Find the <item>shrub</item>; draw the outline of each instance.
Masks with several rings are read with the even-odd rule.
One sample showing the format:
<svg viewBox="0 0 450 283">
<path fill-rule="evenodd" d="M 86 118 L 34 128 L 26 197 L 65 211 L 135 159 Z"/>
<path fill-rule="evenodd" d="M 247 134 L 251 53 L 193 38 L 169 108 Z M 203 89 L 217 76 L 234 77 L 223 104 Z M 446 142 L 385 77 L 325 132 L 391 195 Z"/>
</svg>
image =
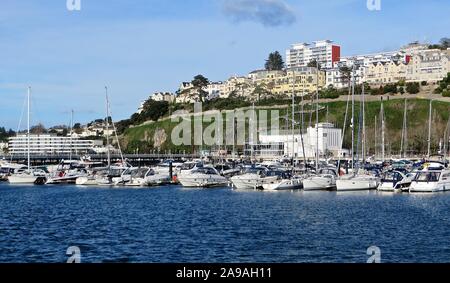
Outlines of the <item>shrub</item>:
<svg viewBox="0 0 450 283">
<path fill-rule="evenodd" d="M 377 88 L 374 88 L 370 90 L 370 94 L 373 95 L 380 95 L 382 94 L 381 90 Z"/>
<path fill-rule="evenodd" d="M 421 84 L 423 86 L 427 86 L 428 84 L 428 82 L 426 81 L 422 81 Z"/>
<path fill-rule="evenodd" d="M 397 89 L 397 84 L 388 84 L 383 88 L 383 92 L 384 94 L 391 93 L 396 94 L 398 92 Z"/>
<path fill-rule="evenodd" d="M 450 90 L 446 89 L 448 90 L 444 90 L 442 93 L 442 96 L 445 97 L 450 97 Z"/>
<path fill-rule="evenodd" d="M 320 97 L 322 98 L 335 99 L 339 98 L 340 94 L 340 91 L 339 91 L 333 87 L 328 87 L 327 89 L 320 91 Z"/>
<path fill-rule="evenodd" d="M 399 90 L 400 94 L 402 94 L 402 96 L 405 92 L 404 87 L 400 87 Z"/>
<path fill-rule="evenodd" d="M 420 87 L 419 83 L 415 82 L 414 83 L 410 82 L 411 83 L 407 83 L 406 87 L 406 91 L 411 94 L 415 94 L 419 93 L 420 89 Z"/>
</svg>

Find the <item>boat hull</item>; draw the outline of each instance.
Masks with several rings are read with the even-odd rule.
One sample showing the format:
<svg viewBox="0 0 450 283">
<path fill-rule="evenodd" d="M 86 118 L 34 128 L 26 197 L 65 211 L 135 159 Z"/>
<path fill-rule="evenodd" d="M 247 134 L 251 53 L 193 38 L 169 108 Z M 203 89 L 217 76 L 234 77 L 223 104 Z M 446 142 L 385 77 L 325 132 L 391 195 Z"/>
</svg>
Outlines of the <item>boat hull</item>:
<svg viewBox="0 0 450 283">
<path fill-rule="evenodd" d="M 357 191 L 370 190 L 377 189 L 378 185 L 378 180 L 374 178 L 359 178 L 355 177 L 357 178 L 342 179 L 338 179 L 336 182 L 336 187 L 337 191 Z"/>
<path fill-rule="evenodd" d="M 263 185 L 266 184 L 274 183 L 276 182 L 278 178 L 274 176 L 274 177 L 259 178 L 259 176 L 236 176 L 230 179 L 235 189 L 259 189 L 263 188 Z"/>
<path fill-rule="evenodd" d="M 291 190 L 298 190 L 302 188 L 302 181 L 299 179 L 292 179 L 290 180 L 282 180 L 277 182 L 265 184 L 261 185 L 264 190 L 272 191 Z"/>
<path fill-rule="evenodd" d="M 212 177 L 208 176 L 194 176 L 196 175 L 184 176 L 183 175 L 178 177 L 178 180 L 183 187 L 210 187 L 227 186 L 228 182 L 226 178 L 221 176 L 216 176 Z"/>
<path fill-rule="evenodd" d="M 303 188 L 305 191 L 320 190 L 330 190 L 336 187 L 336 180 L 331 178 L 317 177 L 312 177 L 305 179 L 303 182 Z"/>
<path fill-rule="evenodd" d="M 8 177 L 8 182 L 11 184 L 35 184 L 39 177 L 31 175 L 15 176 L 13 175 Z"/>
<path fill-rule="evenodd" d="M 448 182 L 432 182 L 428 183 L 422 182 L 414 182 L 412 183 L 410 189 L 409 187 L 409 192 L 414 193 L 414 192 L 429 193 L 440 192 L 449 191 L 450 189 L 450 181 Z"/>
</svg>

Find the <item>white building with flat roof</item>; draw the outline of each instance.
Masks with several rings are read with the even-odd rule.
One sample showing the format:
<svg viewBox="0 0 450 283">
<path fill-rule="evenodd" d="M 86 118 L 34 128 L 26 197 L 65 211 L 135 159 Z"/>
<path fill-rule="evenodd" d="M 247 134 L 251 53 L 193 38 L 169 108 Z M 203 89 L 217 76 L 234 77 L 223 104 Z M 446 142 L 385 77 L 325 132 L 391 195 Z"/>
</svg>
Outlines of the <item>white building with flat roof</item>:
<svg viewBox="0 0 450 283">
<path fill-rule="evenodd" d="M 290 49 L 286 50 L 286 64 L 288 69 L 290 68 L 303 67 L 307 66 L 311 61 L 316 60 L 320 65 L 322 69 L 332 68 L 336 62 L 340 61 L 341 51 L 341 47 L 335 44 L 330 40 L 323 40 L 319 41 L 316 41 L 311 44 L 307 43 L 303 43 L 293 44 Z"/>
<path fill-rule="evenodd" d="M 277 135 L 263 134 L 259 135 L 259 143 L 258 145 L 260 149 L 264 149 L 267 151 L 260 150 L 259 154 L 268 157 L 268 153 L 272 154 L 275 153 L 283 153 L 284 156 L 292 157 L 294 151 L 294 156 L 298 158 L 303 157 L 303 148 L 306 158 L 315 158 L 317 145 L 317 126 L 309 127 L 303 137 L 303 147 L 302 145 L 302 136 L 298 131 L 293 135 L 288 131 Z M 320 157 L 329 156 L 338 156 L 340 152 L 342 139 L 342 130 L 334 127 L 334 125 L 330 123 L 318 123 L 318 143 L 319 155 Z"/>
<path fill-rule="evenodd" d="M 78 154 L 84 154 L 89 152 L 94 147 L 95 143 L 93 140 L 84 140 L 74 137 L 63 137 L 45 134 L 46 135 L 30 135 L 30 153 L 34 155 L 61 154 L 69 154 L 70 152 Z M 8 146 L 10 154 L 25 155 L 28 151 L 28 139 L 26 133 L 15 137 L 10 137 Z"/>
</svg>

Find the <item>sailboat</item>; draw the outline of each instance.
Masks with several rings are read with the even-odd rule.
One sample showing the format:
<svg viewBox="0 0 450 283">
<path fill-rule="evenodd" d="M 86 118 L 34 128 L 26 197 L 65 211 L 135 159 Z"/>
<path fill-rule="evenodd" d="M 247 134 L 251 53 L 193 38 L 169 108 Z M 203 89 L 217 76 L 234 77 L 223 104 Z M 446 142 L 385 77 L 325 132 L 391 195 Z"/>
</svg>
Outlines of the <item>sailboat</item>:
<svg viewBox="0 0 450 283">
<path fill-rule="evenodd" d="M 110 186 L 115 184 L 113 180 L 115 178 L 120 178 L 126 170 L 132 166 L 126 163 L 123 157 L 119 142 L 117 137 L 117 133 L 115 127 L 114 122 L 111 121 L 112 126 L 109 121 L 111 116 L 110 111 L 110 105 L 108 92 L 108 88 L 109 87 L 105 86 L 106 110 L 106 117 L 105 121 L 106 127 L 106 136 L 107 158 L 107 168 L 101 172 L 84 176 L 80 176 L 76 179 L 75 183 L 78 185 L 88 186 L 93 185 Z M 121 156 L 121 162 L 116 164 L 112 165 L 111 161 L 110 142 L 110 131 L 111 125 L 115 134 Z"/>
<path fill-rule="evenodd" d="M 292 166 L 292 175 L 285 172 L 281 173 L 276 180 L 262 184 L 262 189 L 272 191 L 291 190 L 297 190 L 302 188 L 302 184 L 303 178 L 294 175 L 295 167 L 294 169 L 296 156 L 295 151 L 295 123 L 296 125 L 295 116 L 295 71 L 296 70 L 292 69 L 292 115 L 291 119 L 292 135 L 292 158 L 291 162 Z M 301 141 L 303 146 L 303 140 L 302 125 L 300 128 Z M 318 90 L 317 95 L 318 97 Z"/>
<path fill-rule="evenodd" d="M 337 191 L 345 191 L 366 190 L 377 189 L 379 181 L 377 177 L 371 175 L 364 172 L 362 168 L 357 167 L 355 171 L 350 175 L 343 176 L 336 180 L 336 185 Z M 360 137 L 362 144 L 362 156 L 363 164 L 365 161 L 365 106 L 364 108 L 365 100 L 365 96 L 364 83 L 362 86 L 362 113 L 360 121 L 360 129 L 362 121 L 362 140 Z M 355 165 L 354 152 L 354 106 L 355 84 L 354 67 L 353 69 L 352 96 L 352 161 L 353 159 L 352 165 L 353 169 Z"/>
<path fill-rule="evenodd" d="M 27 167 L 25 170 L 15 173 L 11 174 L 8 178 L 8 182 L 11 184 L 41 184 L 45 183 L 45 175 L 38 171 L 32 170 L 31 166 L 30 149 L 30 105 L 31 91 L 31 87 L 28 87 L 27 100 Z"/>
</svg>

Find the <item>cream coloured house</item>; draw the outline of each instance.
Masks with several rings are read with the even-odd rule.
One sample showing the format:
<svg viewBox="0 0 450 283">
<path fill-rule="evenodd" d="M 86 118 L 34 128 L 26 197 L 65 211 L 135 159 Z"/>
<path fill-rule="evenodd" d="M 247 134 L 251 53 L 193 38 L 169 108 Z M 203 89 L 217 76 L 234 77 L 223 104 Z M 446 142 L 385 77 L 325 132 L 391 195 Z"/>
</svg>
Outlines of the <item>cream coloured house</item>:
<svg viewBox="0 0 450 283">
<path fill-rule="evenodd" d="M 399 82 L 401 80 L 405 80 L 406 78 L 407 65 L 402 62 L 389 61 L 391 62 L 380 62 L 374 63 L 370 65 L 366 68 L 364 80 L 366 82 L 373 85 L 377 85 L 395 83 Z"/>
<path fill-rule="evenodd" d="M 444 51 L 437 49 L 430 49 L 426 50 L 417 50 L 414 52 L 409 65 L 408 64 L 406 80 L 412 82 L 419 82 L 423 81 L 432 82 L 436 82 L 441 80 L 446 77 L 448 72 L 450 72 L 450 66 L 449 62 L 450 58 L 450 50 L 448 49 Z"/>
</svg>

